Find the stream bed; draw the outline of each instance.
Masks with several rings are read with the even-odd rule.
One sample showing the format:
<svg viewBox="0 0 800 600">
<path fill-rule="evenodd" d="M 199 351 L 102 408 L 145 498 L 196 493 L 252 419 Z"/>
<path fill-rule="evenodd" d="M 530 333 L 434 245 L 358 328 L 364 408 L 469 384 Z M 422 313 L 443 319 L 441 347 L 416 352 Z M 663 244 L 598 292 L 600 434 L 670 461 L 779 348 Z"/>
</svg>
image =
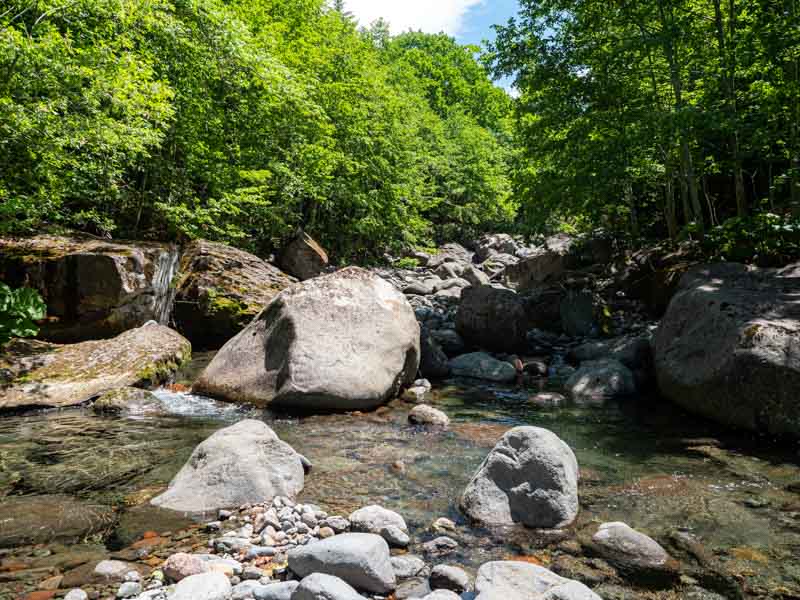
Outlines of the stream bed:
<svg viewBox="0 0 800 600">
<path fill-rule="evenodd" d="M 534 554 L 548 542 L 529 531 L 488 532 L 470 529 L 457 509 L 459 495 L 484 457 L 506 430 L 517 425 L 536 425 L 552 430 L 574 449 L 581 469 L 579 530 L 591 523 L 621 520 L 661 541 L 674 531 L 691 532 L 713 556 L 735 574 L 751 597 L 800 598 L 800 462 L 796 449 L 772 445 L 718 429 L 659 400 L 644 397 L 598 406 L 535 407 L 528 399 L 536 390 L 452 381 L 435 387 L 430 403 L 450 415 L 449 431 L 429 431 L 408 425 L 407 414 L 413 404 L 400 399 L 372 413 L 299 417 L 240 407 L 190 395 L 176 387 L 158 390 L 165 412 L 156 416 L 105 417 L 95 415 L 87 408 L 0 417 L 0 549 L 4 538 L 3 513 L 47 505 L 47 498 L 73 497 L 88 504 L 114 507 L 114 525 L 99 538 L 87 541 L 114 551 L 137 541 L 145 531 L 174 529 L 186 521 L 183 517 L 148 507 L 148 499 L 160 493 L 199 443 L 214 431 L 243 418 L 260 418 L 314 464 L 299 500 L 318 504 L 331 514 L 346 514 L 366 504 L 380 504 L 404 515 L 413 536 L 422 542 L 434 536 L 425 532 L 437 517 L 450 517 L 460 525 L 462 543 L 457 555 L 447 559 L 472 571 L 485 560 Z M 187 386 L 211 356 L 199 354 L 178 381 Z M 16 550 L 10 547 L 0 557 L 13 558 Z"/>
</svg>

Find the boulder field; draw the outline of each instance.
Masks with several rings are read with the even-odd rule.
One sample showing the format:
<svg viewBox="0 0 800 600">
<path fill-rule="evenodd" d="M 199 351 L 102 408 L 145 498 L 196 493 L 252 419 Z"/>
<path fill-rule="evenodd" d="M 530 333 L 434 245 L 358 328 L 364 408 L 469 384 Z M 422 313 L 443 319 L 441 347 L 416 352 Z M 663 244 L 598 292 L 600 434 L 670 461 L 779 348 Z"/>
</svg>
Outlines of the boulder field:
<svg viewBox="0 0 800 600">
<path fill-rule="evenodd" d="M 360 268 L 350 267 L 291 287 L 279 294 L 253 322 L 220 350 L 195 384 L 195 391 L 226 400 L 284 407 L 299 410 L 358 410 L 375 408 L 396 395 L 415 380 L 420 360 L 420 329 L 412 309 L 404 296 L 384 280 Z"/>
</svg>

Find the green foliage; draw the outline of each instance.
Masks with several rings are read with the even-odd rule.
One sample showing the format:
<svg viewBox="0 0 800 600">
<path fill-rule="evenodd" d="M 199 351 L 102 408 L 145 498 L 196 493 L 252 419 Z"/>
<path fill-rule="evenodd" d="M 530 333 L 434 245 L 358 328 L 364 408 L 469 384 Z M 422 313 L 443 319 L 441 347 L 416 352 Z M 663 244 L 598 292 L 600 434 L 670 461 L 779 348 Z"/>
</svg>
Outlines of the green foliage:
<svg viewBox="0 0 800 600">
<path fill-rule="evenodd" d="M 416 269 L 419 265 L 419 260 L 415 258 L 411 257 L 405 257 L 395 261 L 394 266 L 400 269 L 407 269 L 411 270 Z"/>
<path fill-rule="evenodd" d="M 772 2 L 757 0 L 654 0 L 650 2 L 610 3 L 604 0 L 521 0 L 519 16 L 499 30 L 490 58 L 498 74 L 515 77 L 520 96 L 516 109 L 517 140 L 520 148 L 513 175 L 516 196 L 521 200 L 521 219 L 528 230 L 554 229 L 564 222 L 578 222 L 585 228 L 601 227 L 629 237 L 677 237 L 683 225 L 692 224 L 698 237 L 732 216 L 743 218 L 766 211 L 781 212 L 800 208 L 800 16 L 800 1 Z"/>
<path fill-rule="evenodd" d="M 433 243 L 452 229 L 469 233 L 510 227 L 516 215 L 508 172 L 513 150 L 510 97 L 493 85 L 474 48 L 460 46 L 449 36 L 411 33 L 392 39 L 384 22 L 360 31 L 351 17 L 322 0 L 80 0 L 69 2 L 11 0 L 0 14 L 0 233 L 28 232 L 47 226 L 67 226 L 103 235 L 165 239 L 202 237 L 267 252 L 302 225 L 339 259 L 375 257 L 394 247 Z"/>
<path fill-rule="evenodd" d="M 800 258 L 800 219 L 793 217 L 787 217 L 771 213 L 763 213 L 753 217 L 745 218 L 735 217 L 727 220 L 722 224 L 710 230 L 704 242 L 709 253 L 722 260 L 741 262 L 754 262 L 762 266 L 778 266 Z"/>
<path fill-rule="evenodd" d="M 7 284 L 0 283 L 0 345 L 4 344 L 14 337 L 34 337 L 38 332 L 36 321 L 43 319 L 46 315 L 46 306 L 38 292 L 30 288 L 11 289 Z"/>
</svg>

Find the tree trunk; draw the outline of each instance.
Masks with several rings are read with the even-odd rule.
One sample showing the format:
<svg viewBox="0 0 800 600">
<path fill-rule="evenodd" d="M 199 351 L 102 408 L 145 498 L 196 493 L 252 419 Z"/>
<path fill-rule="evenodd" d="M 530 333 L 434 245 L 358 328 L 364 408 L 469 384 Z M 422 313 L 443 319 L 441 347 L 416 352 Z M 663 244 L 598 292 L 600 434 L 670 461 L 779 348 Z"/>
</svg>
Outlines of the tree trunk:
<svg viewBox="0 0 800 600">
<path fill-rule="evenodd" d="M 665 219 L 669 236 L 672 240 L 676 239 L 678 234 L 678 226 L 676 210 L 675 197 L 673 182 L 673 175 L 671 167 L 667 167 L 665 174 L 664 197 L 664 211 Z"/>
</svg>

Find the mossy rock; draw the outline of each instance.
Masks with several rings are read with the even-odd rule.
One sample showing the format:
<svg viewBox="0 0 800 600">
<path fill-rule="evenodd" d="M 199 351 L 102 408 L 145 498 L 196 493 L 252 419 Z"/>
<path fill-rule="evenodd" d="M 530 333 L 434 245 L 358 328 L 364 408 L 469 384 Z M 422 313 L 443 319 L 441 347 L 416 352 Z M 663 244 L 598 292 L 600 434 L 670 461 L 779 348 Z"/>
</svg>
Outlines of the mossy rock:
<svg viewBox="0 0 800 600">
<path fill-rule="evenodd" d="M 0 389 L 0 410 L 13 410 L 38 407 L 64 407 L 82 404 L 111 390 L 128 386 L 147 387 L 166 382 L 191 356 L 191 344 L 178 333 L 164 326 L 152 322 L 108 340 L 90 341 L 72 345 L 54 346 L 52 350 L 29 356 L 18 356 L 12 359 L 14 364 L 6 370 L 11 374 L 11 381 Z"/>
<path fill-rule="evenodd" d="M 196 348 L 218 348 L 244 328 L 278 293 L 297 281 L 269 263 L 252 254 L 218 243 L 198 240 L 191 243 L 184 249 L 179 272 L 174 281 L 176 295 L 173 318 L 179 331 L 189 339 Z"/>
</svg>

